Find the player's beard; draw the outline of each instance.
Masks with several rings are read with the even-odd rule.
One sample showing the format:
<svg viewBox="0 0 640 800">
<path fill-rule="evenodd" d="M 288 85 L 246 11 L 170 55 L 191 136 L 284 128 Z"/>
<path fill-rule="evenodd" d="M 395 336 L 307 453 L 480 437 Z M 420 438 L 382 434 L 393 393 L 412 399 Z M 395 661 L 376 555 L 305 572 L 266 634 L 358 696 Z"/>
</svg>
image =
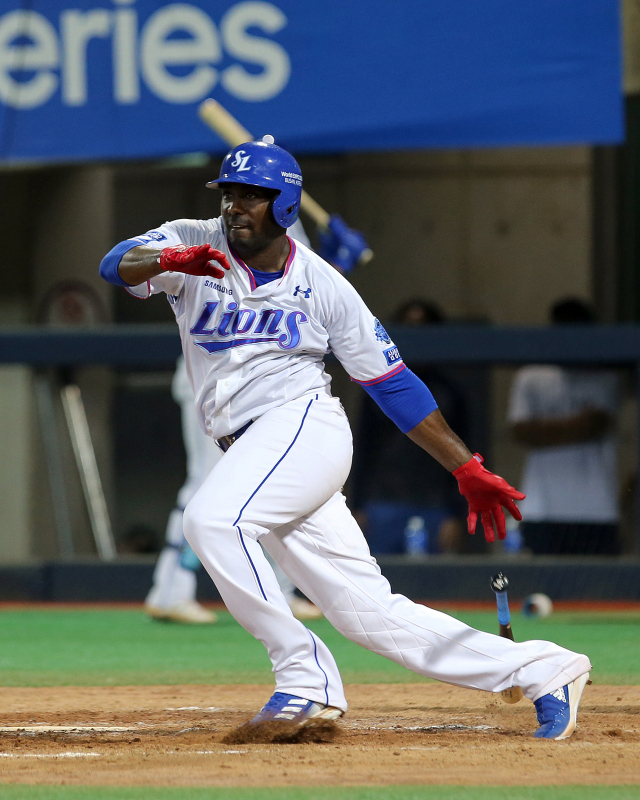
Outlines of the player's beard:
<svg viewBox="0 0 640 800">
<path fill-rule="evenodd" d="M 228 237 L 231 244 L 241 257 L 245 259 L 258 254 L 265 250 L 271 244 L 272 239 L 258 233 L 247 227 L 239 229 L 232 228 L 228 229 Z"/>
<path fill-rule="evenodd" d="M 272 246 L 274 242 L 282 236 L 285 230 L 274 221 L 272 225 L 267 226 L 264 230 L 256 230 L 252 225 L 244 226 L 238 229 L 233 229 L 233 223 L 227 226 L 227 234 L 229 241 L 238 254 L 245 260 L 257 255 L 263 252 L 267 249 Z"/>
</svg>

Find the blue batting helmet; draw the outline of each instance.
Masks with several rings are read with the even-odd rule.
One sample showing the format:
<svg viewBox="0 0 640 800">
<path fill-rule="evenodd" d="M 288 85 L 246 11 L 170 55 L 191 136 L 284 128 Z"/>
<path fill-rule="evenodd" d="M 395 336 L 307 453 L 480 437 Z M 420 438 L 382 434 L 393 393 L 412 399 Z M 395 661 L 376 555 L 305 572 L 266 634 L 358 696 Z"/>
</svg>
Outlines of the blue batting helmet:
<svg viewBox="0 0 640 800">
<path fill-rule="evenodd" d="M 240 183 L 260 186 L 279 191 L 272 204 L 273 215 L 277 223 L 284 228 L 290 227 L 298 218 L 302 188 L 302 177 L 300 167 L 292 155 L 272 142 L 272 137 L 268 136 L 262 141 L 247 142 L 232 149 L 226 156 L 223 161 L 219 178 L 206 184 L 213 188 L 230 183 Z"/>
</svg>

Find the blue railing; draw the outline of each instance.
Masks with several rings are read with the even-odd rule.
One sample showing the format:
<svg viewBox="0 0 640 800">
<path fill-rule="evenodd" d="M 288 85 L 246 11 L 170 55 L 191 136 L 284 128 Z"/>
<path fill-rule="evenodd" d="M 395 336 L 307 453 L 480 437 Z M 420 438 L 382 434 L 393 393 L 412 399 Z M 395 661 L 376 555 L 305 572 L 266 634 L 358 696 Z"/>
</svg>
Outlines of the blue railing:
<svg viewBox="0 0 640 800">
<path fill-rule="evenodd" d="M 388 325 L 387 329 L 406 361 L 436 363 L 481 364 L 565 363 L 580 364 L 640 365 L 640 326 L 620 325 L 546 327 L 442 326 L 416 328 Z M 173 324 L 99 326 L 91 328 L 54 328 L 39 326 L 0 328 L 0 363 L 21 363 L 35 365 L 52 365 L 111 364 L 118 365 L 171 363 L 181 352 L 177 327 Z"/>
</svg>

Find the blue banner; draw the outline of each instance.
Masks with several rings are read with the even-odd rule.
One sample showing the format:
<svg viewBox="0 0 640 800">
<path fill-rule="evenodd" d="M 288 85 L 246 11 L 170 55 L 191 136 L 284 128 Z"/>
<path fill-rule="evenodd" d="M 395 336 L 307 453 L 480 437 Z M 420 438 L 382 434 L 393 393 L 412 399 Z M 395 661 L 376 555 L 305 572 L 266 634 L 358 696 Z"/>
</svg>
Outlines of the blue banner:
<svg viewBox="0 0 640 800">
<path fill-rule="evenodd" d="M 269 133 L 295 153 L 412 148 L 471 147 L 524 144 L 603 143 L 619 141 L 623 135 L 619 14 L 617 0 L 307 0 L 195 0 L 174 3 L 153 0 L 0 0 L 0 162 L 144 158 L 196 151 L 223 152 L 227 147 L 197 118 L 197 105 L 213 96 L 257 136 Z"/>
</svg>

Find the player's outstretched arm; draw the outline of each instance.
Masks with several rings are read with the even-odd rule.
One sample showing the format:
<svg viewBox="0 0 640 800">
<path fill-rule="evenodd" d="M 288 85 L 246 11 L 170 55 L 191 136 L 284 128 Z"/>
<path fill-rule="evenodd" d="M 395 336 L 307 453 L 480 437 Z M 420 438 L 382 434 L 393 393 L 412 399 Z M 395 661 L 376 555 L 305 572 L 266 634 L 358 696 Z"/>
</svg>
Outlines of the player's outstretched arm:
<svg viewBox="0 0 640 800">
<path fill-rule="evenodd" d="M 328 326 L 330 347 L 354 380 L 361 385 L 393 422 L 416 443 L 453 474 L 457 480 L 460 492 L 469 502 L 468 529 L 474 534 L 478 517 L 482 520 L 487 540 L 494 541 L 494 522 L 500 539 L 506 537 L 506 528 L 502 505 L 517 519 L 521 517 L 513 500 L 525 499 L 523 495 L 502 479 L 482 467 L 482 459 L 473 455 L 457 435 L 453 433 L 439 411 L 434 397 L 422 381 L 402 362 L 398 350 L 380 323 L 366 307 L 353 288 L 344 282 L 333 298 Z"/>
<path fill-rule="evenodd" d="M 535 419 L 517 422 L 512 425 L 512 432 L 519 443 L 534 447 L 543 447 L 579 444 L 600 439 L 608 433 L 613 427 L 613 420 L 610 414 L 604 409 L 593 407 L 586 407 L 575 414 L 563 417 Z"/>
<path fill-rule="evenodd" d="M 142 245 L 129 250 L 123 255 L 118 267 L 118 272 L 122 280 L 131 286 L 137 286 L 157 276 L 163 271 L 158 261 L 159 250 Z"/>
<path fill-rule="evenodd" d="M 524 499 L 525 495 L 508 484 L 503 478 L 488 471 L 482 465 L 482 458 L 477 454 L 473 456 L 461 440 L 449 427 L 437 408 L 407 434 L 412 440 L 435 458 L 457 478 L 460 493 L 467 499 L 469 505 L 468 526 L 469 533 L 475 534 L 478 518 L 482 522 L 486 540 L 492 543 L 495 539 L 494 526 L 500 540 L 506 538 L 506 523 L 502 507 L 504 506 L 515 519 L 520 520 L 522 517 L 514 501 Z"/>
<path fill-rule="evenodd" d="M 436 409 L 411 430 L 407 432 L 408 437 L 433 457 L 450 472 L 467 463 L 472 457 L 472 453 L 455 433 L 451 429 L 438 409 Z"/>
<path fill-rule="evenodd" d="M 131 286 L 138 285 L 164 272 L 169 271 L 199 276 L 207 276 L 221 279 L 230 266 L 225 255 L 208 244 L 190 246 L 179 244 L 159 250 L 142 245 L 128 250 L 122 257 L 118 266 L 118 273 L 121 279 Z"/>
</svg>

